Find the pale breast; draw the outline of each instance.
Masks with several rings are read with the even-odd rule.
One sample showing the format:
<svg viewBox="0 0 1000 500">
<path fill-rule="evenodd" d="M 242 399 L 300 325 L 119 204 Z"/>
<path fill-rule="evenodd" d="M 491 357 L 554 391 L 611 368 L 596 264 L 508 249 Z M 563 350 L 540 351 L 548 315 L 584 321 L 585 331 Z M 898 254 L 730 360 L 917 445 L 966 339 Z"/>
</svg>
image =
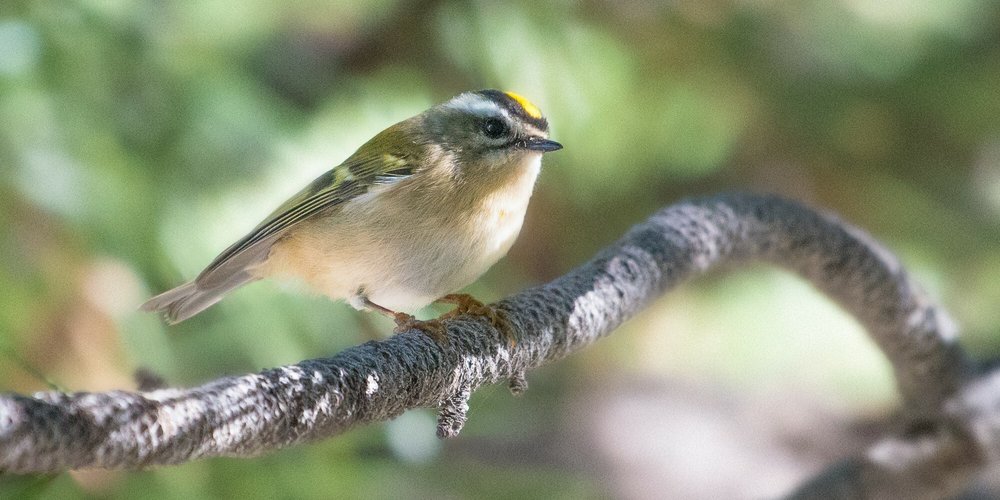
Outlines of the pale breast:
<svg viewBox="0 0 1000 500">
<path fill-rule="evenodd" d="M 521 229 L 534 183 L 538 170 L 538 160 L 528 174 L 508 188 L 485 200 L 482 221 L 478 228 L 480 232 L 479 238 L 483 245 L 478 249 L 481 253 L 481 258 L 477 260 L 475 266 L 483 267 L 472 280 L 476 278 L 506 254 L 516 239 Z"/>
</svg>

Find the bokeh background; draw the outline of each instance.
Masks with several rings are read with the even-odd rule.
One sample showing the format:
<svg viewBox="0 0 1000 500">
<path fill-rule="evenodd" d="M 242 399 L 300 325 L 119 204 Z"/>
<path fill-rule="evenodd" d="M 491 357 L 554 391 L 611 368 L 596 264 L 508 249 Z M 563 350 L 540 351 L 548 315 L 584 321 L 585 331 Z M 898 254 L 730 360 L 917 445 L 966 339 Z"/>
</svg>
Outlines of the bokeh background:
<svg viewBox="0 0 1000 500">
<path fill-rule="evenodd" d="M 335 165 L 380 129 L 464 90 L 493 87 L 521 92 L 544 109 L 564 150 L 547 156 L 521 237 L 509 255 L 469 290 L 488 301 L 549 280 L 573 268 L 659 207 L 689 196 L 734 190 L 781 193 L 837 212 L 886 243 L 960 324 L 965 346 L 982 359 L 1000 353 L 1000 11 L 993 0 L 629 0 L 473 2 L 454 0 L 209 0 L 194 2 L 139 0 L 3 0 L 0 17 L 0 391 L 28 392 L 56 387 L 75 391 L 135 388 L 133 373 L 141 367 L 183 386 L 334 353 L 390 331 L 392 325 L 287 284 L 255 283 L 193 319 L 172 328 L 135 309 L 147 297 L 192 277 L 214 256 L 312 178 Z M 0 477 L 0 497 L 83 498 L 479 498 L 502 497 L 583 498 L 757 498 L 782 494 L 829 463 L 873 441 L 898 402 L 887 365 L 855 323 L 796 277 L 764 265 L 699 278 L 663 298 L 617 333 L 578 355 L 529 374 L 530 390 L 517 400 L 499 386 L 475 394 L 469 421 L 461 437 L 443 443 L 434 438 L 434 412 L 412 411 L 392 422 L 250 460 L 215 459 L 141 472 L 88 471 L 50 476 Z"/>
</svg>

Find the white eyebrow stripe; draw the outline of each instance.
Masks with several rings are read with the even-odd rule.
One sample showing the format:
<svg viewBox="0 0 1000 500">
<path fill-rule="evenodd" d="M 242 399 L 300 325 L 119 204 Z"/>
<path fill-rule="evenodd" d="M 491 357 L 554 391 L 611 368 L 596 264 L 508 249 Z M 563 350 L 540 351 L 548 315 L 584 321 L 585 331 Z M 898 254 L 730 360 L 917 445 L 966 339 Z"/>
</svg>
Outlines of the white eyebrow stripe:
<svg viewBox="0 0 1000 500">
<path fill-rule="evenodd" d="M 510 118 L 507 111 L 494 102 L 472 93 L 465 93 L 456 97 L 446 104 L 447 107 L 464 111 L 479 116 L 494 116 L 501 115 L 508 119 Z"/>
</svg>

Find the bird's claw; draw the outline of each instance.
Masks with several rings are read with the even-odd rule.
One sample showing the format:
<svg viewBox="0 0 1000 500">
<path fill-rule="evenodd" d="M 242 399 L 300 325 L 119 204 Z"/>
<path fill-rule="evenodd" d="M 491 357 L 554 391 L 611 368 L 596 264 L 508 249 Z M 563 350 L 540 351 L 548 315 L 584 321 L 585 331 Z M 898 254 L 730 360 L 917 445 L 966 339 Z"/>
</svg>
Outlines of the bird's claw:
<svg viewBox="0 0 1000 500">
<path fill-rule="evenodd" d="M 403 313 L 394 313 L 394 320 L 395 324 L 394 333 L 402 333 L 414 329 L 420 331 L 442 346 L 449 345 L 446 328 L 439 319 L 423 320 L 417 320 L 414 316 Z"/>
<path fill-rule="evenodd" d="M 439 320 L 449 319 L 463 315 L 467 315 L 483 317 L 489 320 L 492 326 L 500 331 L 511 347 L 515 346 L 517 339 L 511 326 L 506 312 L 494 306 L 485 304 L 467 294 L 448 294 L 437 301 L 457 305 L 454 309 L 440 316 Z"/>
</svg>

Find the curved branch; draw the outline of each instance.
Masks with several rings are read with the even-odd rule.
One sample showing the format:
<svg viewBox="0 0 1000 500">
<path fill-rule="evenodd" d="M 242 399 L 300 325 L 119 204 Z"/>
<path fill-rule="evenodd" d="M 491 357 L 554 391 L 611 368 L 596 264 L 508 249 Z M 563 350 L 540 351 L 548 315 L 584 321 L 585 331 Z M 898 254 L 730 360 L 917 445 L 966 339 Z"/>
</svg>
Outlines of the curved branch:
<svg viewBox="0 0 1000 500">
<path fill-rule="evenodd" d="M 514 347 L 485 320 L 462 316 L 445 322 L 451 343 L 443 348 L 419 332 L 409 332 L 351 348 L 332 357 L 306 361 L 245 376 L 222 378 L 193 389 L 164 389 L 147 392 L 66 393 L 52 392 L 0 396 L 0 470 L 19 472 L 54 471 L 81 467 L 135 468 L 156 464 L 174 464 L 209 456 L 252 456 L 295 443 L 325 438 L 360 424 L 388 420 L 413 407 L 440 407 L 439 436 L 457 435 L 465 420 L 469 395 L 482 385 L 510 379 L 512 389 L 525 389 L 525 371 L 564 357 L 605 336 L 652 301 L 686 279 L 720 265 L 760 259 L 794 270 L 820 288 L 860 321 L 891 362 L 905 403 L 919 412 L 934 413 L 966 381 L 967 364 L 944 312 L 933 305 L 908 277 L 894 257 L 864 233 L 832 217 L 776 197 L 732 194 L 682 202 L 658 212 L 585 264 L 553 282 L 520 293 L 499 302 L 519 340 Z"/>
</svg>

